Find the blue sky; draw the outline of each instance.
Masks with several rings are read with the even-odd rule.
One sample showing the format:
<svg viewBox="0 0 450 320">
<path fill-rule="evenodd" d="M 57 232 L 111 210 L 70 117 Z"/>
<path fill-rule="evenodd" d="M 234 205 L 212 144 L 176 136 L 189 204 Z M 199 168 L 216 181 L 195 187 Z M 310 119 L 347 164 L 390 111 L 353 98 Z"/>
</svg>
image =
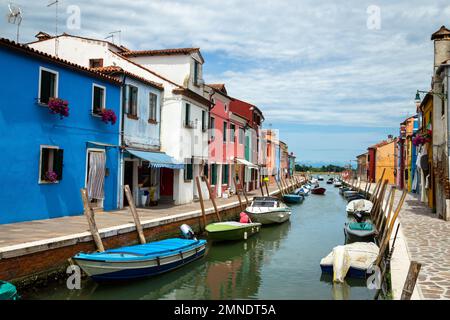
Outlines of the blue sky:
<svg viewBox="0 0 450 320">
<path fill-rule="evenodd" d="M 414 96 L 417 89 L 426 90 L 430 85 L 433 61 L 433 47 L 429 36 L 442 25 L 450 25 L 450 3 L 441 0 L 433 1 L 375 1 L 353 0 L 349 1 L 287 0 L 269 1 L 223 0 L 150 0 L 122 1 L 116 0 L 80 1 L 60 0 L 59 31 L 92 37 L 105 38 L 111 31 L 122 30 L 122 43 L 133 49 L 154 49 L 174 47 L 200 47 L 205 58 L 204 76 L 207 83 L 226 83 L 229 94 L 257 105 L 265 114 L 267 126 L 280 130 L 280 136 L 301 161 L 347 162 L 370 146 L 392 134 L 397 135 L 399 123 L 415 111 Z M 55 22 L 55 10 L 46 6 L 51 0 L 15 0 L 23 8 L 24 18 L 21 29 L 21 42 L 32 41 L 35 34 L 41 30 L 54 34 Z M 81 29 L 68 29 L 66 23 L 71 14 L 65 10 L 74 4 L 80 9 Z M 15 27 L 3 19 L 0 23 L 0 36 L 15 39 Z M 0 14 L 6 16 L 8 1 L 0 0 Z M 376 15 L 372 10 L 374 5 L 379 9 L 379 20 L 372 20 Z"/>
</svg>

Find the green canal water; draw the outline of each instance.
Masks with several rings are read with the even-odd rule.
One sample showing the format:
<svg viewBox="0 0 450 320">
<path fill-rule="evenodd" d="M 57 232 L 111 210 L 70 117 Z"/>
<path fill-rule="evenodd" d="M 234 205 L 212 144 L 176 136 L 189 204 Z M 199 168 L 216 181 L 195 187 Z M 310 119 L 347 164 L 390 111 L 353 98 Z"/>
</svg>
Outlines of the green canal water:
<svg viewBox="0 0 450 320">
<path fill-rule="evenodd" d="M 347 218 L 345 211 L 346 202 L 339 194 L 338 189 L 321 180 L 321 186 L 328 188 L 325 196 L 311 195 L 301 204 L 292 206 L 291 220 L 285 224 L 263 227 L 260 233 L 246 241 L 211 245 L 206 257 L 175 271 L 155 277 L 117 284 L 98 284 L 88 279 L 83 280 L 81 290 L 69 290 L 64 283 L 55 284 L 24 294 L 25 299 L 372 299 L 375 292 L 366 288 L 364 280 L 348 280 L 345 284 L 333 285 L 330 276 L 322 275 L 319 263 L 322 257 L 328 254 L 334 246 L 344 243 L 343 225 Z"/>
</svg>

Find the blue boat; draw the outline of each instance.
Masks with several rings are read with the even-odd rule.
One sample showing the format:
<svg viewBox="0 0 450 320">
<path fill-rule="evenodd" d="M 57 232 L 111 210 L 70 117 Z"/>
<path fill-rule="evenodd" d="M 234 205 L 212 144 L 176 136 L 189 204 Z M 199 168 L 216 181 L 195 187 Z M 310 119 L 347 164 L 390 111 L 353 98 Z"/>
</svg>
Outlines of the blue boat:
<svg viewBox="0 0 450 320">
<path fill-rule="evenodd" d="M 284 195 L 283 196 L 283 201 L 286 203 L 292 203 L 290 204 L 297 203 L 302 203 L 304 199 L 304 196 L 300 194 L 286 194 Z"/>
<path fill-rule="evenodd" d="M 101 281 L 122 280 L 138 278 L 161 274 L 183 266 L 204 256 L 206 249 L 206 240 L 173 238 L 164 240 L 143 244 L 107 250 L 103 252 L 87 253 L 80 253 L 72 258 L 82 269 L 87 274 L 95 281 Z"/>
<path fill-rule="evenodd" d="M 0 301 L 3 300 L 18 300 L 19 298 L 19 296 L 16 287 L 11 283 L 3 281 L 0 280 Z"/>
</svg>

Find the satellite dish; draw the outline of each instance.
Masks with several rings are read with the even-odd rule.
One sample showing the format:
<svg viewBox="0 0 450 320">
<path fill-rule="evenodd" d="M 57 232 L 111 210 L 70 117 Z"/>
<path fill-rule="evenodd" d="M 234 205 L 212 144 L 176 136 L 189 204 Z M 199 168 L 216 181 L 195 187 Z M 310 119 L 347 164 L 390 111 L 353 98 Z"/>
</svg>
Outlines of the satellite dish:
<svg viewBox="0 0 450 320">
<path fill-rule="evenodd" d="M 17 5 L 12 3 L 8 3 L 9 14 L 7 15 L 8 21 L 8 23 L 17 25 L 17 29 L 16 42 L 19 43 L 19 35 L 20 27 L 23 17 L 22 9 Z"/>
</svg>

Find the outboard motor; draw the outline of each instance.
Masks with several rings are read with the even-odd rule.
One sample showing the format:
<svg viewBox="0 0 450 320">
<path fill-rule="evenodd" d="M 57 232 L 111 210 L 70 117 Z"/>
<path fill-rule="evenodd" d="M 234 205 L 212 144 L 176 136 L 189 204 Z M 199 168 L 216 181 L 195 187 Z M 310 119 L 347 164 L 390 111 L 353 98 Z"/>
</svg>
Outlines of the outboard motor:
<svg viewBox="0 0 450 320">
<path fill-rule="evenodd" d="M 356 212 L 353 214 L 357 222 L 360 223 L 364 220 L 363 214 L 362 213 L 358 211 L 359 212 Z"/>
<path fill-rule="evenodd" d="M 184 224 L 180 226 L 180 228 L 181 232 L 184 238 L 191 240 L 197 240 L 195 236 L 195 234 L 189 225 L 185 224 Z"/>
</svg>

